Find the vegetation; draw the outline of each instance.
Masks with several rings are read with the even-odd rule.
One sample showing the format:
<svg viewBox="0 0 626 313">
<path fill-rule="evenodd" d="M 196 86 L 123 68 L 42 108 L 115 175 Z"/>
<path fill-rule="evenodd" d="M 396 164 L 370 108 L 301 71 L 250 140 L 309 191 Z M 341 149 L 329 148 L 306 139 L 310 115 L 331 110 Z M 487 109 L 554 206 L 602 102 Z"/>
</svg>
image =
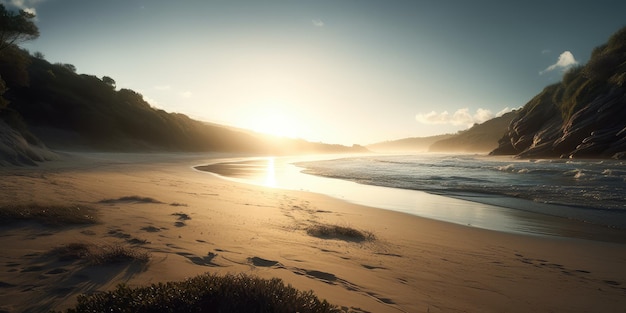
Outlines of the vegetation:
<svg viewBox="0 0 626 313">
<path fill-rule="evenodd" d="M 492 119 L 480 124 L 476 124 L 469 129 L 460 132 L 450 137 L 434 142 L 428 149 L 429 152 L 466 152 L 483 153 L 488 152 L 494 149 L 498 146 L 498 141 L 506 129 L 518 112 L 514 111 Z"/>
<path fill-rule="evenodd" d="M 561 82 L 547 87 L 543 92 L 525 106 L 523 110 L 533 110 L 537 105 L 546 106 L 554 103 L 561 113 L 564 120 L 568 120 L 573 114 L 585 104 L 602 94 L 612 87 L 624 87 L 626 75 L 626 26 L 611 36 L 607 43 L 597 47 L 593 50 L 591 58 L 586 65 L 571 68 L 565 73 Z"/>
<path fill-rule="evenodd" d="M 307 233 L 312 236 L 327 239 L 337 239 L 349 241 L 355 241 L 359 242 L 364 241 L 371 241 L 375 240 L 375 236 L 372 232 L 358 230 L 347 226 L 333 225 L 317 224 L 307 228 Z"/>
<path fill-rule="evenodd" d="M 33 204 L 29 205 L 16 205 L 0 206 L 0 223 L 9 223 L 22 220 L 35 221 L 51 226 L 78 225 L 92 224 L 97 223 L 97 212 L 94 208 L 86 206 L 70 205 L 66 206 L 56 205 L 46 205 Z"/>
<path fill-rule="evenodd" d="M 96 265 L 103 265 L 116 263 L 131 262 L 147 263 L 150 257 L 149 253 L 134 247 L 128 247 L 117 244 L 115 245 L 98 245 L 83 243 L 72 243 L 55 249 L 51 252 L 62 260 L 86 260 L 89 264 Z"/>
<path fill-rule="evenodd" d="M 21 42 L 31 40 L 37 38 L 39 35 L 39 31 L 33 21 L 35 17 L 34 14 L 21 10 L 16 13 L 8 11 L 3 4 L 0 4 L 0 52 L 4 49 Z"/>
<path fill-rule="evenodd" d="M 183 114 L 169 113 L 153 107 L 145 101 L 142 95 L 130 89 L 116 90 L 116 81 L 107 75 L 100 78 L 92 75 L 78 74 L 74 65 L 67 63 L 50 64 L 41 52 L 36 52 L 32 55 L 27 51 L 20 49 L 16 44 L 39 37 L 39 31 L 33 21 L 34 15 L 24 11 L 16 13 L 8 11 L 0 3 L 0 119 L 23 136 L 29 144 L 44 147 L 75 149 L 90 149 L 109 151 L 211 151 L 257 153 L 269 154 L 327 152 L 364 152 L 365 148 L 358 146 L 350 147 L 307 142 L 303 140 L 282 138 L 257 134 L 193 120 Z M 0 150 L 0 160 L 7 153 Z"/>
<path fill-rule="evenodd" d="M 626 132 L 620 131 L 626 128 L 624 116 L 626 107 L 623 100 L 626 95 L 626 26 L 611 36 L 606 44 L 596 47 L 593 51 L 590 59 L 587 64 L 571 68 L 565 73 L 561 82 L 548 86 L 539 94 L 532 99 L 519 111 L 517 116 L 511 123 L 503 138 L 499 141 L 499 147 L 491 154 L 516 154 L 523 157 L 604 157 L 624 158 L 626 149 Z"/>
<path fill-rule="evenodd" d="M 173 151 L 214 151 L 276 154 L 302 152 L 361 152 L 366 150 L 361 146 L 350 147 L 307 142 L 303 140 L 271 137 L 193 120 L 183 114 L 166 112 L 155 108 L 145 101 L 142 95 L 129 89 L 116 90 L 116 81 L 109 76 L 97 77 L 92 75 L 78 74 L 72 64 L 50 64 L 40 54 L 36 57 L 12 45 L 0 57 L 0 74 L 4 79 L 6 90 L 4 96 L 9 103 L 0 117 L 17 130 L 32 144 L 39 144 L 39 139 L 51 148 L 84 148 L 109 151 L 141 151 L 150 150 Z"/>
<path fill-rule="evenodd" d="M 243 275 L 235 275 L 220 276 L 209 274 L 204 274 L 184 281 L 153 284 L 148 287 L 131 288 L 125 285 L 120 285 L 112 291 L 85 296 L 79 296 L 76 307 L 65 311 L 69 313 L 92 312 L 251 312 L 341 312 L 338 308 L 330 304 L 326 300 L 321 301 L 311 291 L 305 292 L 299 291 L 290 286 L 285 286 L 282 280 L 276 278 L 269 280 Z"/>
</svg>

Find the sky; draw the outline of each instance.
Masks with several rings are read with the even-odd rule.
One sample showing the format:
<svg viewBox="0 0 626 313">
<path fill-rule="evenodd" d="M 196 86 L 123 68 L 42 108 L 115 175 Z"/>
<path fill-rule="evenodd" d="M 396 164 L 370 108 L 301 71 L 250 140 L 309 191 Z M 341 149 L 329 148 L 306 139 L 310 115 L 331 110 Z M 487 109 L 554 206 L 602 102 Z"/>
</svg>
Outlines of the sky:
<svg viewBox="0 0 626 313">
<path fill-rule="evenodd" d="M 593 48 L 606 42 L 610 35 L 626 25 L 626 1 L 599 0 L 593 1 L 489 1 L 485 0 L 465 1 L 370 1 L 366 0 L 306 1 L 106 0 L 0 0 L 7 7 L 24 9 L 34 13 L 41 37 L 21 45 L 32 52 L 41 52 L 49 62 L 74 64 L 78 73 L 112 77 L 120 88 L 132 89 L 142 94 L 152 106 L 171 112 L 179 112 L 199 120 L 318 142 L 351 145 L 456 132 L 523 105 L 548 85 L 560 81 L 565 70 L 587 62 Z"/>
</svg>

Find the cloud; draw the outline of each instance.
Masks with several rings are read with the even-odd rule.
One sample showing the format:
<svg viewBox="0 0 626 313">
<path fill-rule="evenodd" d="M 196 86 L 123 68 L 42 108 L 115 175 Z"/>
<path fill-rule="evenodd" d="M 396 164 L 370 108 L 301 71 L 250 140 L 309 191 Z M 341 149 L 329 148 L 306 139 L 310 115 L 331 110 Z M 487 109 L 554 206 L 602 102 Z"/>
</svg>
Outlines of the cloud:
<svg viewBox="0 0 626 313">
<path fill-rule="evenodd" d="M 573 55 L 570 51 L 565 51 L 559 55 L 558 59 L 556 63 L 551 65 L 544 70 L 538 74 L 542 75 L 547 72 L 550 72 L 555 70 L 560 69 L 564 71 L 573 66 L 578 64 L 578 61 L 576 61 Z"/>
<path fill-rule="evenodd" d="M 191 91 L 187 91 L 180 93 L 181 97 L 186 98 L 191 98 L 193 94 L 192 93 Z"/>
<path fill-rule="evenodd" d="M 504 109 L 500 111 L 495 114 L 495 117 L 499 117 L 505 114 L 514 110 L 516 109 L 512 109 L 508 107 L 507 107 L 505 108 Z"/>
<path fill-rule="evenodd" d="M 438 114 L 435 110 L 425 114 L 417 114 L 415 118 L 419 122 L 423 124 L 445 124 L 457 126 L 463 126 L 470 127 L 476 123 L 480 124 L 495 117 L 498 117 L 513 110 L 507 107 L 494 115 L 491 110 L 479 108 L 473 115 L 468 108 L 462 108 L 451 114 L 447 111 L 444 111 Z"/>
<path fill-rule="evenodd" d="M 325 23 L 320 19 L 313 19 L 312 22 L 314 26 L 319 27 L 324 27 L 325 25 Z"/>
<path fill-rule="evenodd" d="M 4 6 L 13 7 L 22 10 L 23 10 L 29 13 L 36 15 L 36 10 L 35 6 L 44 1 L 42 0 L 1 0 L 0 3 L 6 5 Z"/>
</svg>

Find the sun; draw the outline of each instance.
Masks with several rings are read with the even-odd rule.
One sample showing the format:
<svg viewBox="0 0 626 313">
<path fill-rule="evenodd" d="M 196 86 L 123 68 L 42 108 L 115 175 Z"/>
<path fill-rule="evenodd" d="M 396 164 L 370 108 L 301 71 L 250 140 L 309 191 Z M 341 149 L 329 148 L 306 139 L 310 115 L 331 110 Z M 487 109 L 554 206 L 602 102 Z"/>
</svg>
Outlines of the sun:
<svg viewBox="0 0 626 313">
<path fill-rule="evenodd" d="M 282 137 L 298 138 L 298 129 L 299 127 L 297 122 L 293 117 L 289 116 L 282 112 L 277 110 L 268 110 L 261 113 L 254 118 L 251 129 L 257 132 Z"/>
</svg>

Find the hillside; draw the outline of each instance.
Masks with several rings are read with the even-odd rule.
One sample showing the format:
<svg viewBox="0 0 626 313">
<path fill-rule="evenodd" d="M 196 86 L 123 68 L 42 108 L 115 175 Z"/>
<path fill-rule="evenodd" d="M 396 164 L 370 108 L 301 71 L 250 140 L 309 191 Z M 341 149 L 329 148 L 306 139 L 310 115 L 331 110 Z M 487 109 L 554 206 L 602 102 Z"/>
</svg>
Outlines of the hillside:
<svg viewBox="0 0 626 313">
<path fill-rule="evenodd" d="M 246 153 L 282 154 L 326 152 L 364 152 L 365 148 L 358 146 L 350 147 L 307 142 L 299 139 L 282 138 L 250 133 L 194 120 L 182 114 L 166 112 L 150 106 L 139 93 L 129 89 L 116 90 L 114 79 L 105 76 L 101 78 L 91 75 L 77 74 L 72 64 L 51 64 L 41 57 L 35 57 L 13 45 L 3 50 L 0 56 L 0 74 L 7 88 L 2 99 L 9 104 L 0 108 L 0 118 L 18 132 L 33 147 L 48 147 L 56 149 L 111 151 L 212 151 Z"/>
<path fill-rule="evenodd" d="M 434 142 L 429 148 L 428 152 L 460 152 L 483 153 L 489 152 L 498 147 L 498 141 L 507 129 L 509 125 L 518 112 L 513 111 L 487 121 L 481 124 L 476 124 L 469 129 L 458 133 L 450 137 Z"/>
<path fill-rule="evenodd" d="M 415 153 L 420 152 L 427 152 L 431 144 L 438 141 L 454 136 L 450 134 L 446 134 L 444 135 L 433 136 L 425 137 L 417 137 L 407 138 L 382 142 L 371 144 L 366 146 L 367 149 L 377 152 L 388 152 L 392 153 L 407 152 Z"/>
<path fill-rule="evenodd" d="M 594 49 L 588 64 L 568 70 L 561 82 L 547 87 L 524 106 L 509 126 L 504 136 L 500 139 L 498 147 L 490 153 L 494 155 L 515 155 L 526 158 L 535 157 L 586 158 L 613 158 L 622 159 L 626 157 L 626 27 L 613 34 L 607 43 Z"/>
</svg>

